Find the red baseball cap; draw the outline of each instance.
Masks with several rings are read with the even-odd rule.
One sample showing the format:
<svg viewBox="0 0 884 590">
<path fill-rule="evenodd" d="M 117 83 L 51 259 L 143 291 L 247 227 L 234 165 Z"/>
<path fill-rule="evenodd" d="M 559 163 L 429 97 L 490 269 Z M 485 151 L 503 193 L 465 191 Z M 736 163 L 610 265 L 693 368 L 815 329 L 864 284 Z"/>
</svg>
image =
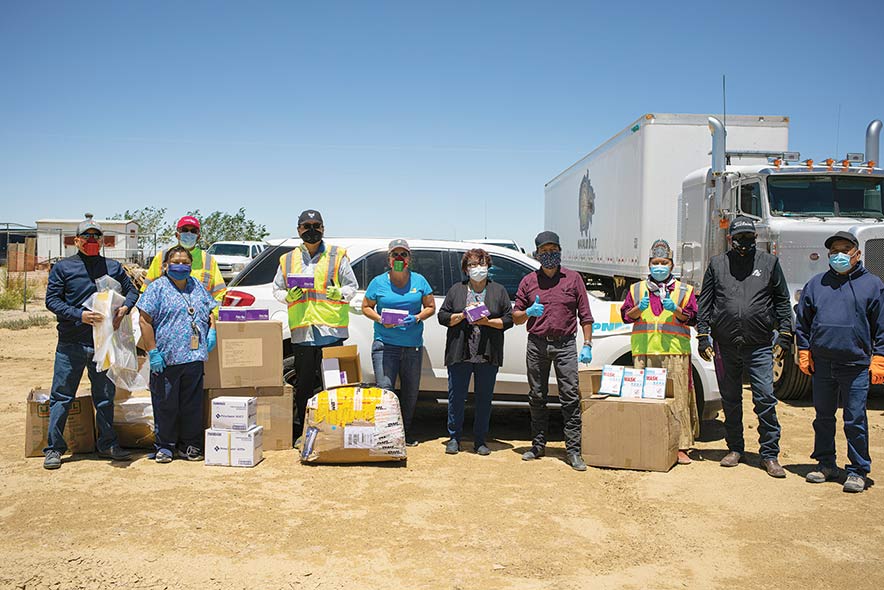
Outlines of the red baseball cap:
<svg viewBox="0 0 884 590">
<path fill-rule="evenodd" d="M 185 216 L 180 218 L 177 224 L 176 229 L 180 229 L 186 226 L 191 226 L 201 229 L 199 220 L 192 216 Z"/>
</svg>

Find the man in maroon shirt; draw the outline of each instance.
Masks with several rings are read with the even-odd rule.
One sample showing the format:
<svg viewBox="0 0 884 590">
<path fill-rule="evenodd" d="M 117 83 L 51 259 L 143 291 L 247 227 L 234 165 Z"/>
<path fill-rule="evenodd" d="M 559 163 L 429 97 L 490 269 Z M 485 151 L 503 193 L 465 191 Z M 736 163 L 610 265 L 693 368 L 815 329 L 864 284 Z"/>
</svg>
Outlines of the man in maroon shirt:
<svg viewBox="0 0 884 590">
<path fill-rule="evenodd" d="M 527 461 L 542 457 L 545 453 L 549 423 L 547 404 L 550 366 L 555 368 L 564 423 L 564 431 L 568 464 L 577 471 L 586 471 L 586 466 L 581 456 L 581 434 L 580 399 L 578 385 L 578 362 L 589 363 L 591 359 L 592 317 L 585 285 L 579 273 L 561 267 L 561 250 L 558 234 L 545 230 L 536 236 L 537 257 L 543 267 L 524 277 L 519 285 L 513 312 L 513 320 L 516 325 L 527 324 L 529 334 L 526 354 L 531 418 L 532 446 L 521 458 Z M 578 358 L 576 342 L 578 319 L 583 331 L 584 343 Z"/>
</svg>

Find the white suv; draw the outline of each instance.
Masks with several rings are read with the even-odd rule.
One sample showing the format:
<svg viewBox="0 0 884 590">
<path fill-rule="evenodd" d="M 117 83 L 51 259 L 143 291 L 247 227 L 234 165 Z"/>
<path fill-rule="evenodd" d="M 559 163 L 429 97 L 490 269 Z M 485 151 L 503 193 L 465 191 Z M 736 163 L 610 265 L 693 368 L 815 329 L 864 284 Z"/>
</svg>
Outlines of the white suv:
<svg viewBox="0 0 884 590">
<path fill-rule="evenodd" d="M 267 247 L 267 243 L 255 241 L 220 241 L 212 244 L 207 252 L 215 257 L 221 274 L 226 283 L 230 281 Z"/>
<path fill-rule="evenodd" d="M 521 278 L 540 267 L 537 261 L 512 249 L 470 242 L 407 239 L 411 250 L 411 268 L 425 277 L 433 288 L 438 311 L 450 286 L 466 278 L 461 271 L 461 259 L 466 250 L 480 246 L 491 254 L 493 262 L 489 277 L 504 286 L 513 301 Z M 301 243 L 300 239 L 272 240 L 270 245 L 230 283 L 224 305 L 260 309 L 269 308 L 271 318 L 283 322 L 285 379 L 291 383 L 294 374 L 286 307 L 272 296 L 272 284 L 281 255 L 294 249 Z M 360 288 L 350 304 L 351 318 L 349 327 L 350 337 L 346 344 L 358 345 L 364 381 L 374 382 L 370 351 L 373 338 L 373 322 L 361 314 L 361 306 L 365 291 L 372 278 L 385 271 L 389 239 L 349 238 L 326 238 L 326 242 L 346 248 Z M 631 365 L 630 340 L 631 325 L 622 324 L 619 311 L 621 302 L 604 301 L 589 293 L 589 300 L 595 323 L 593 329 L 593 369 L 608 364 Z M 528 392 L 525 359 L 527 332 L 525 326 L 515 326 L 505 333 L 504 363 L 497 375 L 495 398 L 523 401 Z M 447 397 L 447 370 L 443 363 L 447 328 L 441 326 L 436 318 L 431 318 L 424 323 L 424 354 L 420 390 L 438 397 Z M 692 361 L 700 415 L 712 416 L 721 406 L 713 365 L 701 360 L 695 351 Z M 552 375 L 550 393 L 556 395 L 555 379 Z"/>
</svg>

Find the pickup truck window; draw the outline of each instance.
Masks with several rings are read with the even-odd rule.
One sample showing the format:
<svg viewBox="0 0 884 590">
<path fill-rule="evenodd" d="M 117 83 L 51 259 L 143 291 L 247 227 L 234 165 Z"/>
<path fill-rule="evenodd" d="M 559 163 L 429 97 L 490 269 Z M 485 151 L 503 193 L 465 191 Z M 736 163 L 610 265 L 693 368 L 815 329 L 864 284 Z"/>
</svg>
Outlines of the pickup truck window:
<svg viewBox="0 0 884 590">
<path fill-rule="evenodd" d="M 820 175 L 782 176 L 778 175 L 767 178 L 769 199 L 772 216 L 811 216 L 884 217 L 884 203 L 882 203 L 882 179 L 852 175 Z"/>
</svg>

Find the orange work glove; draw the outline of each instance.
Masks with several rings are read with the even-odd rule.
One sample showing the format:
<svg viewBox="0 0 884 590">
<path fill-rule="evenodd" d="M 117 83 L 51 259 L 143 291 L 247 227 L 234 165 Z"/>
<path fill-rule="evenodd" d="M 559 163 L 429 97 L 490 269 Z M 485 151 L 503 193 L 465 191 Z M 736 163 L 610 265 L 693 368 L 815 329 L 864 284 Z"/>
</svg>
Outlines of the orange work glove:
<svg viewBox="0 0 884 590">
<path fill-rule="evenodd" d="M 873 355 L 870 368 L 872 384 L 884 384 L 884 356 Z"/>
<path fill-rule="evenodd" d="M 810 350 L 799 350 L 799 368 L 805 375 L 811 376 L 814 371 L 814 365 Z M 884 378 L 884 372 L 882 372 L 882 378 Z M 882 362 L 882 367 L 884 367 L 884 362 Z M 883 357 L 881 361 L 884 361 Z"/>
</svg>

